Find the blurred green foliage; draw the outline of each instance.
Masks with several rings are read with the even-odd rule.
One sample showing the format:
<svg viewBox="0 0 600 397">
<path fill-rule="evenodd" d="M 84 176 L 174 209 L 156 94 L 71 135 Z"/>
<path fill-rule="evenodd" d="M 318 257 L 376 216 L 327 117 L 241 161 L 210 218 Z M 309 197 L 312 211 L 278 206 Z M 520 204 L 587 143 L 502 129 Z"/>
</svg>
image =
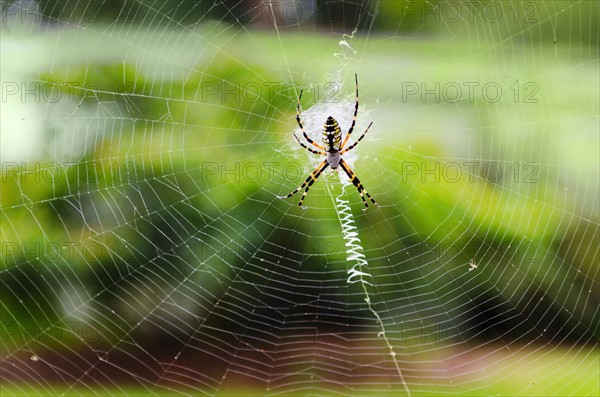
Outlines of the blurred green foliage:
<svg viewBox="0 0 600 397">
<path fill-rule="evenodd" d="M 114 0 L 104 1 L 88 0 L 61 3 L 53 0 L 39 0 L 40 9 L 44 17 L 51 21 L 62 21 L 86 25 L 99 22 L 146 23 L 178 26 L 180 28 L 211 20 L 223 21 L 241 29 L 254 23 L 272 25 L 272 12 L 281 12 L 277 19 L 281 29 L 299 24 L 315 24 L 349 32 L 357 28 L 377 31 L 428 34 L 453 34 L 461 27 L 478 30 L 482 35 L 498 33 L 513 40 L 529 40 L 549 42 L 562 42 L 574 40 L 581 42 L 598 43 L 600 39 L 600 3 L 596 1 L 546 1 L 542 0 L 512 1 L 481 0 L 477 1 L 406 0 L 388 1 L 347 2 L 335 0 L 302 1 L 293 6 L 294 12 L 290 11 L 289 3 L 275 1 L 272 11 L 269 2 L 224 0 L 216 2 L 212 0 L 190 1 L 169 0 L 159 1 L 146 0 L 140 1 Z M 4 9 L 9 7 L 10 2 L 3 2 Z M 290 18 L 298 16 L 298 20 Z"/>
</svg>

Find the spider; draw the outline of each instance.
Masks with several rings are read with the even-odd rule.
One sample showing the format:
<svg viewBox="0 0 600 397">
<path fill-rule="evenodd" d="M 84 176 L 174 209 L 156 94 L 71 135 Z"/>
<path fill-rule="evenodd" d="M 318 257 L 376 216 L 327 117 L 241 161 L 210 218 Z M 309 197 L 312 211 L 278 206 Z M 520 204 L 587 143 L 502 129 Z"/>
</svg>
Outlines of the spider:
<svg viewBox="0 0 600 397">
<path fill-rule="evenodd" d="M 358 99 L 358 81 L 357 74 L 355 74 L 356 88 L 356 93 L 354 113 L 352 123 L 342 143 L 341 140 L 342 133 L 338 123 L 331 115 L 327 118 L 324 124 L 322 134 L 322 141 L 325 146 L 315 143 L 307 134 L 304 129 L 300 116 L 300 103 L 302 95 L 302 90 L 298 99 L 296 120 L 307 142 L 320 150 L 312 149 L 306 145 L 294 134 L 295 138 L 302 147 L 312 153 L 326 157 L 298 188 L 293 191 L 286 196 L 279 196 L 279 198 L 289 198 L 302 189 L 306 188 L 298 205 L 301 207 L 310 187 L 329 165 L 334 172 L 340 166 L 348 176 L 358 191 L 365 206 L 369 207 L 364 195 L 367 196 L 373 204 L 378 205 L 371 195 L 367 192 L 354 172 L 344 160 L 342 157 L 343 154 L 353 149 L 364 137 L 373 123 L 372 121 L 365 131 L 356 142 L 345 148 L 344 147 L 348 141 L 355 127 L 359 104 Z"/>
</svg>

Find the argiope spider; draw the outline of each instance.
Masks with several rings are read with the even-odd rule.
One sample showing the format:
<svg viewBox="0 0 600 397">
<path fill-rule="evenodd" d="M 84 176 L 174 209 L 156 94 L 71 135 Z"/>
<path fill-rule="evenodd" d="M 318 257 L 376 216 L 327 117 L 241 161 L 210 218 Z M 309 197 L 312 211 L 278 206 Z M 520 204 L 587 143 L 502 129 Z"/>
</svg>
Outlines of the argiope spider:
<svg viewBox="0 0 600 397">
<path fill-rule="evenodd" d="M 326 156 L 326 158 L 308 177 L 303 184 L 286 196 L 279 196 L 279 198 L 288 198 L 292 196 L 300 190 L 306 188 L 298 205 L 301 206 L 310 187 L 318 178 L 325 169 L 329 166 L 334 170 L 339 166 L 343 169 L 357 189 L 365 206 L 369 207 L 364 195 L 365 195 L 376 205 L 378 204 L 365 189 L 356 175 L 342 157 L 343 154 L 353 149 L 364 137 L 373 123 L 371 122 L 363 134 L 359 137 L 357 141 L 346 148 L 343 147 L 348 141 L 355 127 L 359 104 L 358 99 L 358 83 L 357 74 L 355 74 L 356 90 L 355 106 L 352 124 L 343 142 L 341 142 L 341 130 L 337 121 L 331 115 L 327 118 L 324 124 L 322 134 L 322 139 L 324 146 L 317 144 L 307 135 L 302 124 L 300 116 L 300 102 L 302 95 L 302 90 L 298 99 L 297 112 L 296 119 L 305 139 L 312 145 L 320 150 L 315 150 L 310 148 L 300 141 L 298 137 L 294 134 L 295 138 L 301 146 L 310 152 L 319 155 Z"/>
</svg>

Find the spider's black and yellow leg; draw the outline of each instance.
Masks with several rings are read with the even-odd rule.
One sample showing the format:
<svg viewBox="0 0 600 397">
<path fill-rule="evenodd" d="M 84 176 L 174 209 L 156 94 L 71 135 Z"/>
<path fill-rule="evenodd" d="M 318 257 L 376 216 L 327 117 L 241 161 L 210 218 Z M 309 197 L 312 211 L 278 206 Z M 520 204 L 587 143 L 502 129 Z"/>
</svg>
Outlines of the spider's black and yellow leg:
<svg viewBox="0 0 600 397">
<path fill-rule="evenodd" d="M 378 205 L 376 202 L 366 190 L 356 175 L 353 171 L 343 159 L 341 159 L 340 164 L 342 168 L 346 173 L 354 185 L 357 189 L 365 206 L 368 207 L 368 204 L 364 196 L 365 195 L 374 203 L 372 204 Z"/>
<path fill-rule="evenodd" d="M 364 137 L 370 128 L 373 123 L 374 122 L 371 122 L 365 131 L 358 139 L 358 140 L 347 148 L 342 150 L 340 154 L 343 154 L 353 149 Z"/>
<path fill-rule="evenodd" d="M 309 176 L 310 180 L 308 183 L 298 204 L 301 208 L 304 200 L 309 190 L 313 183 L 317 180 L 320 175 L 329 165 L 325 159 L 323 166 L 315 172 Z"/>
<path fill-rule="evenodd" d="M 308 191 L 311 185 L 317 180 L 320 175 L 329 165 L 325 159 L 307 178 L 299 187 L 290 193 L 286 196 L 279 196 L 279 198 L 288 198 L 292 196 L 299 191 L 305 188 L 305 190 L 299 203 L 299 206 L 301 206 Z"/>
<path fill-rule="evenodd" d="M 326 152 L 322 151 L 317 151 L 310 148 L 300 141 L 298 137 L 294 134 L 295 139 L 296 139 L 301 146 L 307 150 L 312 153 L 321 155 L 326 156 L 327 154 Z"/>
<path fill-rule="evenodd" d="M 354 129 L 356 122 L 357 114 L 359 106 L 358 84 L 357 75 L 355 72 L 356 93 L 355 100 L 355 106 L 352 124 L 345 138 L 340 147 L 340 149 L 342 149 L 349 139 Z"/>
<path fill-rule="evenodd" d="M 304 129 L 300 116 L 300 102 L 302 95 L 303 91 L 301 91 L 298 99 L 297 108 L 297 114 L 296 119 L 299 126 L 305 138 L 309 143 L 323 151 L 327 150 L 323 146 L 316 143 L 308 136 Z"/>
</svg>

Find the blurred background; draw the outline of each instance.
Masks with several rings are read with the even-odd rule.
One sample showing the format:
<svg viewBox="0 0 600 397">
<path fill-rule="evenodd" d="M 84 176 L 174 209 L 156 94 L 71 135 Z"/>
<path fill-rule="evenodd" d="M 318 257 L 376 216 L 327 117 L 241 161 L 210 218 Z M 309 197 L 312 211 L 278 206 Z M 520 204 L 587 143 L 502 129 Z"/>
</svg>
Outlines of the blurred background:
<svg viewBox="0 0 600 397">
<path fill-rule="evenodd" d="M 83 0 L 61 1 L 1 1 L 1 146 L 0 391 L 6 395 L 406 395 L 599 395 L 599 151 L 599 3 L 594 1 L 402 1 L 232 0 L 210 1 Z M 359 82 L 360 104 L 353 142 L 373 120 L 369 133 L 345 158 L 381 207 L 364 210 L 359 195 L 345 177 L 327 170 L 311 188 L 301 210 L 298 195 L 286 200 L 277 199 L 300 185 L 323 159 L 309 153 L 294 140 L 297 99 L 302 90 L 302 116 L 307 133 L 318 143 L 326 116 L 333 115 L 347 133 L 354 111 L 355 72 Z M 364 282 L 348 277 L 358 252 L 365 256 Z"/>
</svg>

